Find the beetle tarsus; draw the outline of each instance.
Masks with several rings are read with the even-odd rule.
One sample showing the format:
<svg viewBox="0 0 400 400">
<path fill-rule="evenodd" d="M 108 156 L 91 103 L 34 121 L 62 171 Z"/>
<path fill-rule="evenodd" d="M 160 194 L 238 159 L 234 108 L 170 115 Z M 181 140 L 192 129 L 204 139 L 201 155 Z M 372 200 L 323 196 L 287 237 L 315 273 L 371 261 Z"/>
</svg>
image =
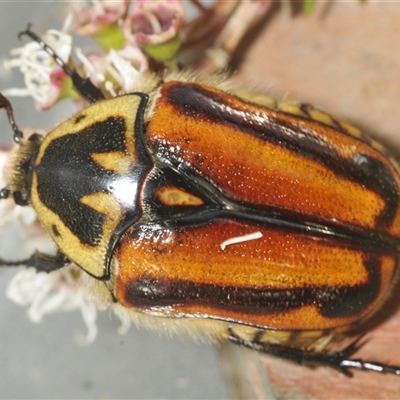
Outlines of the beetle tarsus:
<svg viewBox="0 0 400 400">
<path fill-rule="evenodd" d="M 239 337 L 231 330 L 229 330 L 228 338 L 231 342 L 244 347 L 287 360 L 294 362 L 300 365 L 318 365 L 332 368 L 347 376 L 352 377 L 351 369 L 370 371 L 400 375 L 400 367 L 387 365 L 375 362 L 365 361 L 358 359 L 348 359 L 347 357 L 356 351 L 365 342 L 360 343 L 360 337 L 356 340 L 343 351 L 334 353 L 329 353 L 310 351 L 297 348 L 288 347 L 283 345 L 267 343 L 256 341 L 247 341 Z"/>
<path fill-rule="evenodd" d="M 61 253 L 59 252 L 55 255 L 51 255 L 39 252 L 35 252 L 29 259 L 27 259 L 26 265 L 30 267 L 34 267 L 38 272 L 51 272 L 55 270 L 59 269 L 63 267 L 69 263 L 68 259 Z"/>
<path fill-rule="evenodd" d="M 101 90 L 95 86 L 89 78 L 82 78 L 75 70 L 70 68 L 56 53 L 52 48 L 48 45 L 36 34 L 31 30 L 31 24 L 28 24 L 27 29 L 19 33 L 18 37 L 20 38 L 24 35 L 26 35 L 39 44 L 42 49 L 50 56 L 54 59 L 54 60 L 72 80 L 74 89 L 86 100 L 91 103 L 94 103 L 105 98 Z"/>
<path fill-rule="evenodd" d="M 387 373 L 391 374 L 400 375 L 400 367 L 396 366 L 392 366 L 374 362 L 369 362 L 358 359 L 350 360 L 345 359 L 340 361 L 340 366 L 345 369 L 349 368 L 367 371 L 372 371 L 382 373 Z"/>
<path fill-rule="evenodd" d="M 5 267 L 22 266 L 31 267 L 35 268 L 38 272 L 44 272 L 48 273 L 59 269 L 70 263 L 68 259 L 61 253 L 59 252 L 55 255 L 51 255 L 39 252 L 35 252 L 32 256 L 25 260 L 9 261 L 0 258 L 0 267 Z"/>
</svg>

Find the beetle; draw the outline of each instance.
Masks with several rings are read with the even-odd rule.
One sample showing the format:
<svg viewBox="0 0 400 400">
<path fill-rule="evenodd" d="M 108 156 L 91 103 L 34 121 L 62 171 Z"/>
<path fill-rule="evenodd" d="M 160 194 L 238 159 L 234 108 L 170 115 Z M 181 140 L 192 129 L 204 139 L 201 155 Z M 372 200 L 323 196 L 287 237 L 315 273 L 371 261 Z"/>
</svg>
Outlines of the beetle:
<svg viewBox="0 0 400 400">
<path fill-rule="evenodd" d="M 181 73 L 160 77 L 146 75 L 137 91 L 108 98 L 88 79 L 83 78 L 61 60 L 53 50 L 29 29 L 23 33 L 36 41 L 71 78 L 75 89 L 90 105 L 53 129 L 46 137 L 35 133 L 26 139 L 15 123 L 11 103 L 1 94 L 0 107 L 6 110 L 18 148 L 7 186 L 0 193 L 2 199 L 12 198 L 17 205 L 33 207 L 40 222 L 52 237 L 58 249 L 56 255 L 37 253 L 22 261 L 1 261 L 2 266 L 27 265 L 48 273 L 72 263 L 80 267 L 84 283 L 103 301 L 140 322 L 161 321 L 175 330 L 200 330 L 203 335 L 300 363 L 324 365 L 351 376 L 351 369 L 370 370 L 400 375 L 400 367 L 350 358 L 358 344 L 357 340 L 341 351 L 326 350 L 320 343 L 336 343 L 362 327 L 368 319 L 382 308 L 399 276 L 400 216 L 400 170 L 395 160 L 381 145 L 358 130 L 309 105 L 274 101 L 243 89 L 235 89 L 222 80 Z"/>
</svg>

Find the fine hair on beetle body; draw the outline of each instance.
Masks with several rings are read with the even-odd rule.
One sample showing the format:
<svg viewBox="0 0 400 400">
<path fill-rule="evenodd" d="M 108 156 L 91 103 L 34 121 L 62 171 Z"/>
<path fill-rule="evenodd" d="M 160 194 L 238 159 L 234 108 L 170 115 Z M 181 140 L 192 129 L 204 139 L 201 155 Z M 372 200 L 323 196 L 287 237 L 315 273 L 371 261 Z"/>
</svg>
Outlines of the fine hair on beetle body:
<svg viewBox="0 0 400 400">
<path fill-rule="evenodd" d="M 0 107 L 6 110 L 18 147 L 6 188 L 1 191 L 1 199 L 13 199 L 17 205 L 33 207 L 40 222 L 55 242 L 58 253 L 51 255 L 37 252 L 24 261 L 2 261 L 3 266 L 24 265 L 48 273 L 75 263 L 82 284 L 95 304 L 101 308 L 111 307 L 118 314 L 148 328 L 171 332 L 188 332 L 199 340 L 229 341 L 240 346 L 300 363 L 331 367 L 349 376 L 353 368 L 400 375 L 400 367 L 350 358 L 361 345 L 364 323 L 383 307 L 398 279 L 398 252 L 400 240 L 400 174 L 396 161 L 384 148 L 357 129 L 309 105 L 272 100 L 266 95 L 232 85 L 224 75 L 208 77 L 189 72 L 171 73 L 161 77 L 151 73 L 144 74 L 131 92 L 108 98 L 89 79 L 85 79 L 67 65 L 29 27 L 23 34 L 37 42 L 71 78 L 75 89 L 90 105 L 56 127 L 45 136 L 37 134 L 25 138 L 15 122 L 11 103 L 1 94 Z M 341 351 L 334 350 L 342 340 L 350 338 L 350 344 Z"/>
</svg>

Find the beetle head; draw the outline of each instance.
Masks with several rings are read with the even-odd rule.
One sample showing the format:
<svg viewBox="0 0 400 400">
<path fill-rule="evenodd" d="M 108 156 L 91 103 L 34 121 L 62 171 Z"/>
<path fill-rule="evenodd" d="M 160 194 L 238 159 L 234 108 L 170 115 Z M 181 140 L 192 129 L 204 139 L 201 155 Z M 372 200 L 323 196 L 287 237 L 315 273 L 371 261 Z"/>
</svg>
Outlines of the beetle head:
<svg viewBox="0 0 400 400">
<path fill-rule="evenodd" d="M 19 146 L 18 150 L 15 153 L 7 186 L 0 191 L 0 199 L 5 199 L 12 195 L 14 199 L 15 204 L 20 205 L 29 205 L 29 195 L 31 171 L 31 167 L 36 157 L 43 136 L 36 133 L 32 134 L 28 139 L 24 139 L 22 133 L 17 126 L 14 117 L 12 107 L 9 101 L 0 92 L 0 108 L 4 108 L 6 110 L 9 121 L 14 133 L 14 140 Z"/>
</svg>

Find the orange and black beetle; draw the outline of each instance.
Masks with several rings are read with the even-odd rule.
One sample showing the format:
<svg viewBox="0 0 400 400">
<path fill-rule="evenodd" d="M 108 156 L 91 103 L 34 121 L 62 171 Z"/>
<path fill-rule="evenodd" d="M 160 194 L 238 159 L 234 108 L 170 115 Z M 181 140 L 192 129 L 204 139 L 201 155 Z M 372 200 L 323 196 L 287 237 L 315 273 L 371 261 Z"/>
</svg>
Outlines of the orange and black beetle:
<svg viewBox="0 0 400 400">
<path fill-rule="evenodd" d="M 0 193 L 2 198 L 13 197 L 16 204 L 32 206 L 59 249 L 56 256 L 37 253 L 27 260 L 2 265 L 23 264 L 48 272 L 73 262 L 91 277 L 90 288 L 107 301 L 125 309 L 133 319 L 138 315 L 170 322 L 174 329 L 198 327 L 207 335 L 298 362 L 324 364 L 347 374 L 349 368 L 376 370 L 400 374 L 400 368 L 348 359 L 352 346 L 342 352 L 321 351 L 321 343 L 340 339 L 380 309 L 397 278 L 400 237 L 400 177 L 397 165 L 379 145 L 353 128 L 310 106 L 273 102 L 264 96 L 255 97 L 246 91 L 233 90 L 227 84 L 180 74 L 166 78 L 144 77 L 141 87 L 135 92 L 108 99 L 88 80 L 83 79 L 61 61 L 45 43 L 28 29 L 27 33 L 48 52 L 72 79 L 75 89 L 87 100 L 93 104 L 58 126 L 46 136 L 35 134 L 25 140 L 15 124 L 11 106 L 4 96 L 0 96 L 0 106 L 7 111 L 19 149 L 8 186 Z"/>
</svg>

